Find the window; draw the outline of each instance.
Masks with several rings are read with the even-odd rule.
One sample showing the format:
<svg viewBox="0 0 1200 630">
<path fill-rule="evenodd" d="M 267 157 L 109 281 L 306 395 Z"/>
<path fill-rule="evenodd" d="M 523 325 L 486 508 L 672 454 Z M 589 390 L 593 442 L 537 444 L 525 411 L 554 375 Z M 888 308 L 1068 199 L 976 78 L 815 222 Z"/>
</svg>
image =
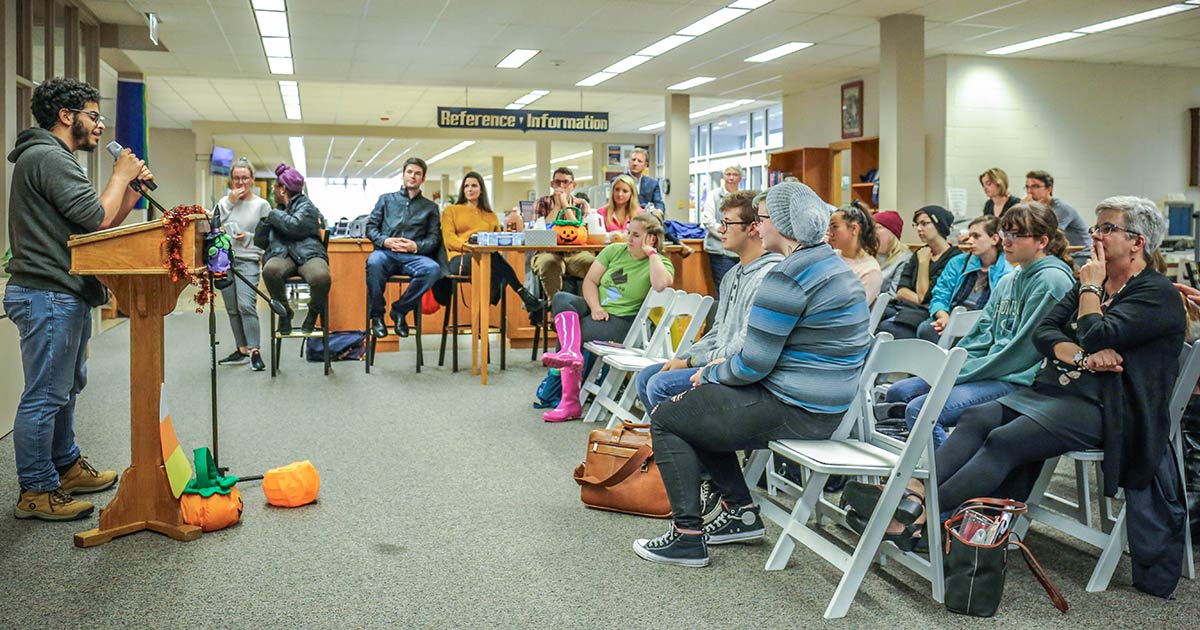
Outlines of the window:
<svg viewBox="0 0 1200 630">
<path fill-rule="evenodd" d="M 783 146 L 782 107 L 782 105 L 771 106 L 767 111 L 767 125 L 768 137 L 767 146 L 772 147 Z"/>
<path fill-rule="evenodd" d="M 697 156 L 705 156 L 710 155 L 710 124 L 704 124 L 699 126 L 699 140 Z"/>
<path fill-rule="evenodd" d="M 711 124 L 711 154 L 717 154 L 747 149 L 749 133 L 749 114 L 742 114 L 718 121 Z"/>
<path fill-rule="evenodd" d="M 697 157 L 700 155 L 698 137 L 698 127 L 692 127 L 690 131 L 690 157 Z"/>
<path fill-rule="evenodd" d="M 759 166 L 756 166 L 749 169 L 749 174 L 750 184 L 748 189 L 753 190 L 761 190 L 764 188 L 763 183 L 763 167 Z"/>
<path fill-rule="evenodd" d="M 751 146 L 754 148 L 759 148 L 766 145 L 766 126 L 765 122 L 766 114 L 766 110 L 756 110 L 751 113 Z"/>
</svg>

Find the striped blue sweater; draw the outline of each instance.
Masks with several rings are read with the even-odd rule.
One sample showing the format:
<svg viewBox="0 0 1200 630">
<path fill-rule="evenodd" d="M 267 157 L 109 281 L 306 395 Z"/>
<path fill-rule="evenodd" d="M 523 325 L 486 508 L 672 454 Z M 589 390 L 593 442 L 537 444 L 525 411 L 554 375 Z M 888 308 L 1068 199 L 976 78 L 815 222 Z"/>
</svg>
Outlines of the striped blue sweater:
<svg viewBox="0 0 1200 630">
<path fill-rule="evenodd" d="M 847 410 L 856 392 L 857 384 L 871 341 L 868 329 L 869 312 L 863 287 L 854 273 L 828 245 L 823 244 L 793 253 L 770 271 L 759 287 L 751 309 L 743 348 L 726 362 L 703 369 L 703 382 L 739 386 L 760 382 L 784 403 L 819 413 L 840 413 Z"/>
</svg>

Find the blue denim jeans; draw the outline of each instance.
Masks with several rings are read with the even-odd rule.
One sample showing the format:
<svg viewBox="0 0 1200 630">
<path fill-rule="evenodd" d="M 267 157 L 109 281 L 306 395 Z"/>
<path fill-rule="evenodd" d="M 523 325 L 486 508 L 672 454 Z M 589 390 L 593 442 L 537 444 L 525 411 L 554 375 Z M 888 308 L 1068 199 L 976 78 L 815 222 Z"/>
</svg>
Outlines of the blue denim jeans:
<svg viewBox="0 0 1200 630">
<path fill-rule="evenodd" d="M 666 372 L 661 371 L 665 363 L 660 363 L 641 370 L 636 378 L 636 389 L 639 399 L 647 413 L 654 409 L 660 402 L 678 394 L 692 389 L 691 376 L 702 368 L 690 368 L 673 370 Z"/>
<path fill-rule="evenodd" d="M 997 399 L 1016 390 L 1020 386 L 997 380 L 985 380 L 974 382 L 957 384 L 951 390 L 941 414 L 935 422 L 933 437 L 935 448 L 940 447 L 947 439 L 946 427 L 952 427 L 956 425 L 961 414 L 965 409 Z M 918 377 L 910 377 L 894 384 L 887 390 L 886 401 L 892 403 L 907 403 L 905 417 L 907 425 L 910 429 L 914 425 L 927 397 L 930 387 L 925 381 Z"/>
<path fill-rule="evenodd" d="M 74 413 L 77 394 L 86 386 L 86 350 L 91 331 L 91 311 L 85 302 L 74 295 L 44 290 L 31 289 L 8 284 L 3 300 L 5 311 L 19 330 L 24 380 L 24 390 L 16 412 L 13 433 L 18 479 L 22 489 L 42 492 L 60 487 L 58 469 L 70 466 L 81 455 L 74 436 Z"/>
<path fill-rule="evenodd" d="M 375 319 L 384 317 L 384 294 L 388 277 L 394 275 L 404 275 L 411 276 L 412 280 L 397 301 L 391 305 L 391 313 L 395 319 L 399 319 L 415 308 L 419 307 L 422 295 L 442 277 L 441 267 L 435 259 L 420 254 L 400 253 L 377 249 L 370 254 L 366 263 L 366 275 L 369 318 Z"/>
</svg>

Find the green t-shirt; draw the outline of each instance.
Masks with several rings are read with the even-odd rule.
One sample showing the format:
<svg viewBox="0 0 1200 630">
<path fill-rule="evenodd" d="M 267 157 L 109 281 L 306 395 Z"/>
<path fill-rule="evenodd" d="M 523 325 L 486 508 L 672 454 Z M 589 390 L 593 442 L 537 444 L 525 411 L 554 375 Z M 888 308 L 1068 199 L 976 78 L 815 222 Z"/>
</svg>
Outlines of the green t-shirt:
<svg viewBox="0 0 1200 630">
<path fill-rule="evenodd" d="M 599 294 L 601 306 L 613 316 L 631 317 L 637 314 L 645 298 L 651 289 L 649 259 L 634 259 L 630 254 L 626 243 L 614 243 L 609 245 L 599 253 L 595 260 L 607 268 L 599 284 Z M 658 254 L 668 272 L 674 273 L 673 266 L 668 257 Z"/>
</svg>

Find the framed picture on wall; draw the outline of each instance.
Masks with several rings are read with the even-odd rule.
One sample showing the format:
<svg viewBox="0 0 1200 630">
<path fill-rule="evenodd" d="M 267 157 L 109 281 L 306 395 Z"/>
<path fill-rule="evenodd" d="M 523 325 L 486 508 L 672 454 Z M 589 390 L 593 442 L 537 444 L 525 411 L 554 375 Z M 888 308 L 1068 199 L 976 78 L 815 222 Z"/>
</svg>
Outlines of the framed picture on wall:
<svg viewBox="0 0 1200 630">
<path fill-rule="evenodd" d="M 841 85 L 841 136 L 843 139 L 863 137 L 863 81 L 859 80 Z"/>
</svg>

